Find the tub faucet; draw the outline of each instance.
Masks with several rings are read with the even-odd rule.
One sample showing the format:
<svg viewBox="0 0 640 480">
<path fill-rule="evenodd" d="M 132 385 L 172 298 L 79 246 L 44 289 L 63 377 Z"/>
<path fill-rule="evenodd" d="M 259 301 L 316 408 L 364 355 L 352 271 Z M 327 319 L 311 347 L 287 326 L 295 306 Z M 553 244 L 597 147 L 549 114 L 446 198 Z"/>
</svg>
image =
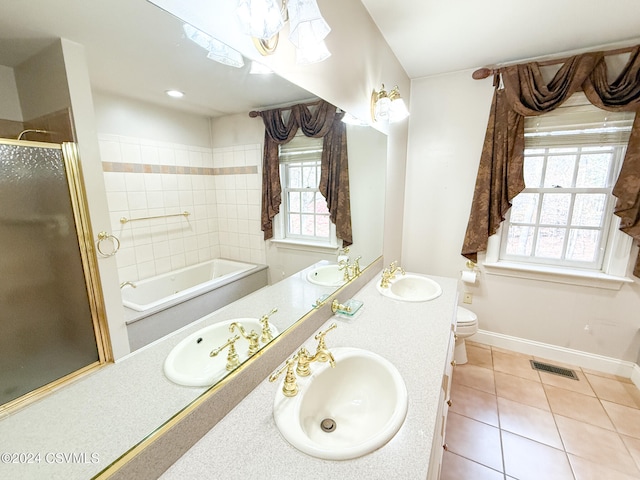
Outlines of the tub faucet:
<svg viewBox="0 0 640 480">
<path fill-rule="evenodd" d="M 133 282 L 129 281 L 125 281 L 120 284 L 120 289 L 121 289 L 128 285 L 132 287 L 133 288 L 137 288 L 137 287 Z"/>
<path fill-rule="evenodd" d="M 257 333 L 252 329 L 248 334 L 245 329 L 241 324 L 237 322 L 232 322 L 229 327 L 229 331 L 233 334 L 235 329 L 238 329 L 240 333 L 249 343 L 248 355 L 251 356 L 258 352 L 260 348 L 259 343 L 259 337 Z"/>
</svg>

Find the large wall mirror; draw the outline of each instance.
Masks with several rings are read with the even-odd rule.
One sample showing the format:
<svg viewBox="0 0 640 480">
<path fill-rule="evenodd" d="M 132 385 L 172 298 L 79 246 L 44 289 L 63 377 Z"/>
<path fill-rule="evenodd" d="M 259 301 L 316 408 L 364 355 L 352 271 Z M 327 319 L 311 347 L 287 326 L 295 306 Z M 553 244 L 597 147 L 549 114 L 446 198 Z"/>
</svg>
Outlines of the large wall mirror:
<svg viewBox="0 0 640 480">
<path fill-rule="evenodd" d="M 309 285 L 276 305 L 268 291 L 321 261 L 337 262 L 337 248 L 317 248 L 263 241 L 260 229 L 260 175 L 264 130 L 261 120 L 249 117 L 248 112 L 314 100 L 316 96 L 274 75 L 250 75 L 250 61 L 242 69 L 225 66 L 207 59 L 205 51 L 184 36 L 182 22 L 144 0 L 63 1 L 33 0 L 3 6 L 0 28 L 0 88 L 3 92 L 0 119 L 14 119 L 17 99 L 6 93 L 16 91 L 17 71 L 26 60 L 38 55 L 63 38 L 84 46 L 93 101 L 100 158 L 81 160 L 102 162 L 111 230 L 120 240 L 120 249 L 115 256 L 123 291 L 132 287 L 126 284 L 220 257 L 266 267 L 268 286 L 247 295 L 261 302 L 254 314 L 266 313 L 276 306 L 282 311 L 281 332 L 312 308 L 309 299 L 338 287 Z M 349 254 L 364 268 L 382 254 L 386 136 L 368 126 L 348 126 L 349 162 L 354 243 Z M 138 370 L 141 359 L 157 362 L 156 375 L 161 375 L 160 366 L 169 348 L 191 331 L 180 326 L 161 332 L 157 338 L 131 346 L 138 351 L 118 363 L 101 369 L 127 369 L 131 380 L 114 388 L 101 386 L 98 374 L 65 387 L 76 389 L 68 411 L 49 411 L 45 400 L 0 419 L 0 436 L 13 441 L 11 445 L 0 443 L 0 450 L 18 449 L 13 432 L 20 430 L 20 422 L 33 422 L 31 413 L 42 420 L 42 428 L 62 422 L 84 410 L 86 403 L 121 396 L 121 402 L 144 402 L 146 373 Z M 113 433 L 104 437 L 109 446 L 92 472 L 97 472 L 207 390 L 173 385 L 155 395 L 162 395 L 162 408 L 147 408 L 146 419 L 111 418 Z M 121 218 L 162 217 L 187 211 L 190 215 L 122 223 Z M 57 446 L 77 447 L 78 438 L 95 434 L 81 427 L 74 441 Z M 164 92 L 171 87 L 185 91 L 184 99 L 168 98 Z M 141 314 L 126 311 L 121 322 L 126 323 Z M 55 79 L 39 78 L 36 83 L 45 84 Z M 286 304 L 301 305 L 287 312 Z M 35 138 L 31 140 L 52 141 L 56 138 Z"/>
</svg>

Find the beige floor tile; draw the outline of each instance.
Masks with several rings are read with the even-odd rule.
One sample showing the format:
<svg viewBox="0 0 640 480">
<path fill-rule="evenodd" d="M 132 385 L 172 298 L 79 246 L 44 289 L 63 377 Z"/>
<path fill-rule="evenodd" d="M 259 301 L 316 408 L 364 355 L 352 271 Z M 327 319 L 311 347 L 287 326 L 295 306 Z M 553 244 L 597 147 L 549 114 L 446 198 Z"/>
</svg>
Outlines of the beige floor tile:
<svg viewBox="0 0 640 480">
<path fill-rule="evenodd" d="M 542 383 L 591 396 L 595 397 L 596 395 L 587 379 L 580 369 L 571 368 L 578 376 L 579 380 L 574 380 L 550 373 L 541 371 L 539 372 Z"/>
<path fill-rule="evenodd" d="M 555 415 L 557 426 L 567 452 L 596 463 L 604 467 L 614 469 L 630 475 L 636 475 L 640 473 L 619 435 L 614 432 L 559 415 Z"/>
<path fill-rule="evenodd" d="M 440 480 L 460 480 L 464 479 L 483 480 L 503 480 L 505 475 L 482 465 L 445 450 L 443 458 Z"/>
<path fill-rule="evenodd" d="M 502 472 L 502 459 L 500 435 L 499 429 L 475 420 L 450 412 L 448 416 L 446 437 L 449 451 L 493 469 Z"/>
<path fill-rule="evenodd" d="M 469 364 L 454 367 L 453 382 L 490 393 L 495 394 L 495 387 L 494 374 L 493 370 Z"/>
<path fill-rule="evenodd" d="M 603 466 L 583 458 L 570 454 L 568 456 L 573 469 L 576 480 L 634 480 L 640 478 L 640 477 L 626 474 Z"/>
<path fill-rule="evenodd" d="M 534 358 L 530 355 L 518 352 L 513 351 L 506 349 L 494 346 L 491 347 L 492 351 L 493 352 L 504 353 L 521 357 L 529 359 L 530 359 Z"/>
<path fill-rule="evenodd" d="M 640 471 L 640 440 L 635 438 L 626 436 L 621 434 L 620 436 L 626 446 L 628 450 L 635 462 Z"/>
<path fill-rule="evenodd" d="M 585 368 L 582 368 L 582 371 L 589 374 L 605 378 L 607 378 L 620 381 L 624 383 L 632 383 L 630 379 L 628 378 L 616 375 L 598 371 Z"/>
<path fill-rule="evenodd" d="M 493 369 L 493 363 L 491 349 L 480 346 L 466 342 L 466 348 L 468 360 L 468 363 L 474 365 L 485 368 Z"/>
<path fill-rule="evenodd" d="M 471 340 L 466 340 L 466 344 L 468 345 L 472 345 L 472 346 L 484 349 L 491 350 L 491 346 Z"/>
<path fill-rule="evenodd" d="M 542 383 L 507 374 L 500 372 L 495 372 L 495 378 L 496 392 L 497 396 L 542 409 L 546 410 L 550 410 Z"/>
<path fill-rule="evenodd" d="M 477 389 L 454 383 L 451 390 L 451 398 L 452 404 L 449 411 L 498 427 L 498 414 L 496 396 Z"/>
<path fill-rule="evenodd" d="M 548 400 L 553 413 L 611 430 L 614 430 L 614 426 L 608 416 L 599 399 L 590 396 L 556 387 L 549 385 L 544 385 Z"/>
<path fill-rule="evenodd" d="M 636 408 L 640 408 L 640 391 L 631 383 L 591 374 L 585 374 L 595 393 L 601 399 Z"/>
<path fill-rule="evenodd" d="M 537 371 L 532 368 L 530 362 L 530 357 L 501 352 L 493 351 L 493 363 L 495 372 L 501 372 L 540 382 L 540 377 Z"/>
<path fill-rule="evenodd" d="M 602 400 L 602 405 L 611 419 L 616 429 L 619 433 L 639 439 L 640 439 L 640 410 L 615 403 Z"/>
<path fill-rule="evenodd" d="M 498 400 L 498 406 L 501 429 L 559 449 L 564 449 L 558 432 L 553 415 L 548 411 L 543 410 L 499 397 Z"/>
<path fill-rule="evenodd" d="M 502 436 L 504 453 L 505 473 L 520 480 L 574 480 L 573 474 L 567 456 L 565 452 L 502 430 Z"/>
</svg>

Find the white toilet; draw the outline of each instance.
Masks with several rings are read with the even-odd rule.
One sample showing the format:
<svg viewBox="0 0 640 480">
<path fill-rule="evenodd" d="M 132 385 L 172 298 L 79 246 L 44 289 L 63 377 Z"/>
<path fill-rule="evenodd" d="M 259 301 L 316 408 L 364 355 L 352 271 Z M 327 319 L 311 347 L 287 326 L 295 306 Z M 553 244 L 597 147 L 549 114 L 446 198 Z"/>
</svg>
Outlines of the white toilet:
<svg viewBox="0 0 640 480">
<path fill-rule="evenodd" d="M 469 310 L 458 306 L 457 309 L 457 317 L 456 336 L 454 356 L 455 363 L 459 365 L 467 363 L 467 354 L 466 350 L 465 339 L 476 333 L 478 329 L 477 315 Z"/>
</svg>

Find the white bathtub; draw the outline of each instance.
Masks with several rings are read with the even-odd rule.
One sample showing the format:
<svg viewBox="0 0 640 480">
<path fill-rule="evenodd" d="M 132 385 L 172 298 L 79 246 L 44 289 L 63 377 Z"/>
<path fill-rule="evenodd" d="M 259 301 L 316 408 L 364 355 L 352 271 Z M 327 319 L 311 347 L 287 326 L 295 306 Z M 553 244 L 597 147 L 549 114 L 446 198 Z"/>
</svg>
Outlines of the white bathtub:
<svg viewBox="0 0 640 480">
<path fill-rule="evenodd" d="M 164 274 L 133 282 L 137 287 L 126 286 L 121 289 L 122 301 L 125 307 L 125 318 L 131 351 L 135 350 L 204 316 L 268 284 L 267 267 L 263 265 L 258 265 L 223 259 L 216 259 Z"/>
<path fill-rule="evenodd" d="M 144 312 L 162 304 L 172 302 L 178 299 L 187 299 L 206 291 L 212 290 L 219 286 L 229 283 L 244 273 L 257 267 L 257 265 L 222 259 L 216 259 L 201 263 L 163 274 L 134 282 L 135 288 L 127 285 L 121 290 L 123 305 L 138 312 Z"/>
</svg>

